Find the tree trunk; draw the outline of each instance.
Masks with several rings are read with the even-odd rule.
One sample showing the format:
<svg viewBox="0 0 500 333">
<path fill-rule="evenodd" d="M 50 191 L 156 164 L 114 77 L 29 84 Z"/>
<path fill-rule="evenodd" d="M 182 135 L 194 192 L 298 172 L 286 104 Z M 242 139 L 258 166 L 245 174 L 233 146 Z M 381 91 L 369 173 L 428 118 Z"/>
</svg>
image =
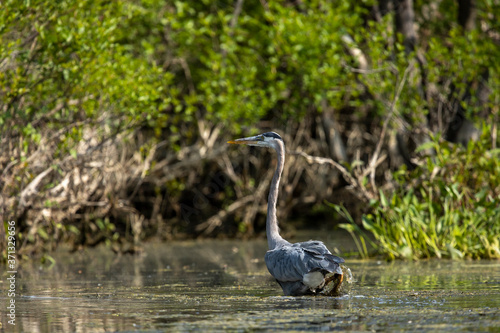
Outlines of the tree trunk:
<svg viewBox="0 0 500 333">
<path fill-rule="evenodd" d="M 476 12 L 475 7 L 475 0 L 458 0 L 458 22 L 465 30 L 469 30 L 474 29 Z"/>
<path fill-rule="evenodd" d="M 414 25 L 414 19 L 415 17 L 413 7 L 413 0 L 393 0 L 394 7 L 395 11 L 395 24 L 397 33 L 401 33 L 404 37 L 404 41 L 405 51 L 408 53 L 415 49 L 417 39 L 415 30 Z"/>
</svg>

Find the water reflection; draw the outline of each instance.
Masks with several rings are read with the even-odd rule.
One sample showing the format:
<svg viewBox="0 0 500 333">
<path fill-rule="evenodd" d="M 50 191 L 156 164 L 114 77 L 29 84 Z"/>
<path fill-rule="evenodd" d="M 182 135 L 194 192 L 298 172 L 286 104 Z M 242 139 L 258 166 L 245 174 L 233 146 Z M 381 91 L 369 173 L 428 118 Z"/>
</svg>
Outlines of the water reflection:
<svg viewBox="0 0 500 333">
<path fill-rule="evenodd" d="M 431 327 L 445 316 L 454 316 L 450 327 L 469 328 L 478 315 L 487 322 L 487 328 L 500 327 L 500 320 L 497 315 L 500 311 L 500 263 L 496 261 L 449 261 L 395 262 L 347 260 L 355 279 L 351 295 L 342 297 L 283 297 L 279 286 L 273 280 L 267 271 L 263 259 L 267 243 L 263 240 L 247 242 L 227 241 L 210 241 L 146 245 L 144 253 L 134 256 L 117 256 L 104 249 L 95 249 L 72 254 L 62 251 L 55 254 L 56 264 L 50 267 L 33 262 L 21 264 L 17 274 L 16 327 L 7 326 L 4 311 L 0 316 L 0 332 L 43 332 L 60 331 L 91 332 L 174 329 L 179 330 L 213 329 L 218 330 L 288 329 L 299 330 L 345 329 L 354 330 L 376 329 L 382 322 L 386 328 L 400 329 L 400 318 Z M 2 304 L 7 300 L 5 292 L 0 297 Z"/>
</svg>

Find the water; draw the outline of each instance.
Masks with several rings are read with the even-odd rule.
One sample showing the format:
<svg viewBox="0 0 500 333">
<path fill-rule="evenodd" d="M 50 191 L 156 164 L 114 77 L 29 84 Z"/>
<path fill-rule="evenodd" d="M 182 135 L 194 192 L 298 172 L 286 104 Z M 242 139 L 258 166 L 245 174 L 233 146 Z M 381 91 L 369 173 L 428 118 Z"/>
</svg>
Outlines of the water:
<svg viewBox="0 0 500 333">
<path fill-rule="evenodd" d="M 4 309 L 8 301 L 6 274 L 1 276 L 0 310 L 1 332 L 103 332 L 222 331 L 260 331 L 264 330 L 295 331 L 370 331 L 374 330 L 409 331 L 500 331 L 500 261 L 458 261 L 436 260 L 413 262 L 395 262 L 351 260 L 346 261 L 353 273 L 355 281 L 350 295 L 338 298 L 324 297 L 283 297 L 279 287 L 267 272 L 263 258 L 266 248 L 266 241 L 211 241 L 145 245 L 143 254 L 117 256 L 102 248 L 75 253 L 60 251 L 53 255 L 57 262 L 52 266 L 35 262 L 22 262 L 18 270 L 16 284 L 16 326 L 8 325 Z"/>
</svg>

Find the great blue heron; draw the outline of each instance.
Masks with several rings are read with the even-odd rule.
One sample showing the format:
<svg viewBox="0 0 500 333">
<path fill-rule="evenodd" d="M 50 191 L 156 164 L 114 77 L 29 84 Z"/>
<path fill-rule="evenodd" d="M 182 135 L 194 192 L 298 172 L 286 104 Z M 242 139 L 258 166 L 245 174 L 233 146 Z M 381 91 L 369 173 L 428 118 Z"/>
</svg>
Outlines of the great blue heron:
<svg viewBox="0 0 500 333">
<path fill-rule="evenodd" d="M 266 230 L 269 249 L 264 257 L 268 270 L 281 286 L 285 295 L 293 296 L 323 294 L 324 295 L 339 295 L 343 279 L 343 273 L 341 265 L 345 259 L 333 255 L 321 241 L 309 241 L 292 244 L 280 236 L 276 213 L 276 209 L 280 178 L 283 170 L 285 157 L 285 146 L 282 137 L 274 132 L 267 132 L 260 135 L 238 139 L 227 142 L 233 144 L 244 144 L 252 146 L 273 148 L 277 152 L 278 162 L 269 191 Z"/>
</svg>

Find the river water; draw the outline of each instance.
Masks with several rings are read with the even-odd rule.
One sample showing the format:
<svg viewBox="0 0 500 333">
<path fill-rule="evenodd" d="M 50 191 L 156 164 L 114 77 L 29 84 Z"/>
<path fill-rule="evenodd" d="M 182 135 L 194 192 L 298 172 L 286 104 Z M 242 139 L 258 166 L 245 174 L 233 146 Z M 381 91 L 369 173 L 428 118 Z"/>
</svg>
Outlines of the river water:
<svg viewBox="0 0 500 333">
<path fill-rule="evenodd" d="M 268 331 L 372 331 L 376 330 L 407 331 L 500 331 L 500 261 L 464 261 L 432 260 L 415 262 L 401 261 L 389 262 L 373 260 L 346 260 L 355 280 L 350 294 L 342 297 L 284 297 L 278 284 L 270 277 L 263 260 L 267 244 L 265 240 L 237 241 L 207 240 L 144 245 L 144 251 L 137 255 L 115 255 L 105 248 L 92 249 L 74 253 L 61 250 L 53 254 L 55 264 L 21 261 L 16 278 L 16 326 L 9 325 L 5 308 L 8 303 L 6 273 L 1 274 L 0 315 L 0 332 L 113 332 Z"/>
</svg>

